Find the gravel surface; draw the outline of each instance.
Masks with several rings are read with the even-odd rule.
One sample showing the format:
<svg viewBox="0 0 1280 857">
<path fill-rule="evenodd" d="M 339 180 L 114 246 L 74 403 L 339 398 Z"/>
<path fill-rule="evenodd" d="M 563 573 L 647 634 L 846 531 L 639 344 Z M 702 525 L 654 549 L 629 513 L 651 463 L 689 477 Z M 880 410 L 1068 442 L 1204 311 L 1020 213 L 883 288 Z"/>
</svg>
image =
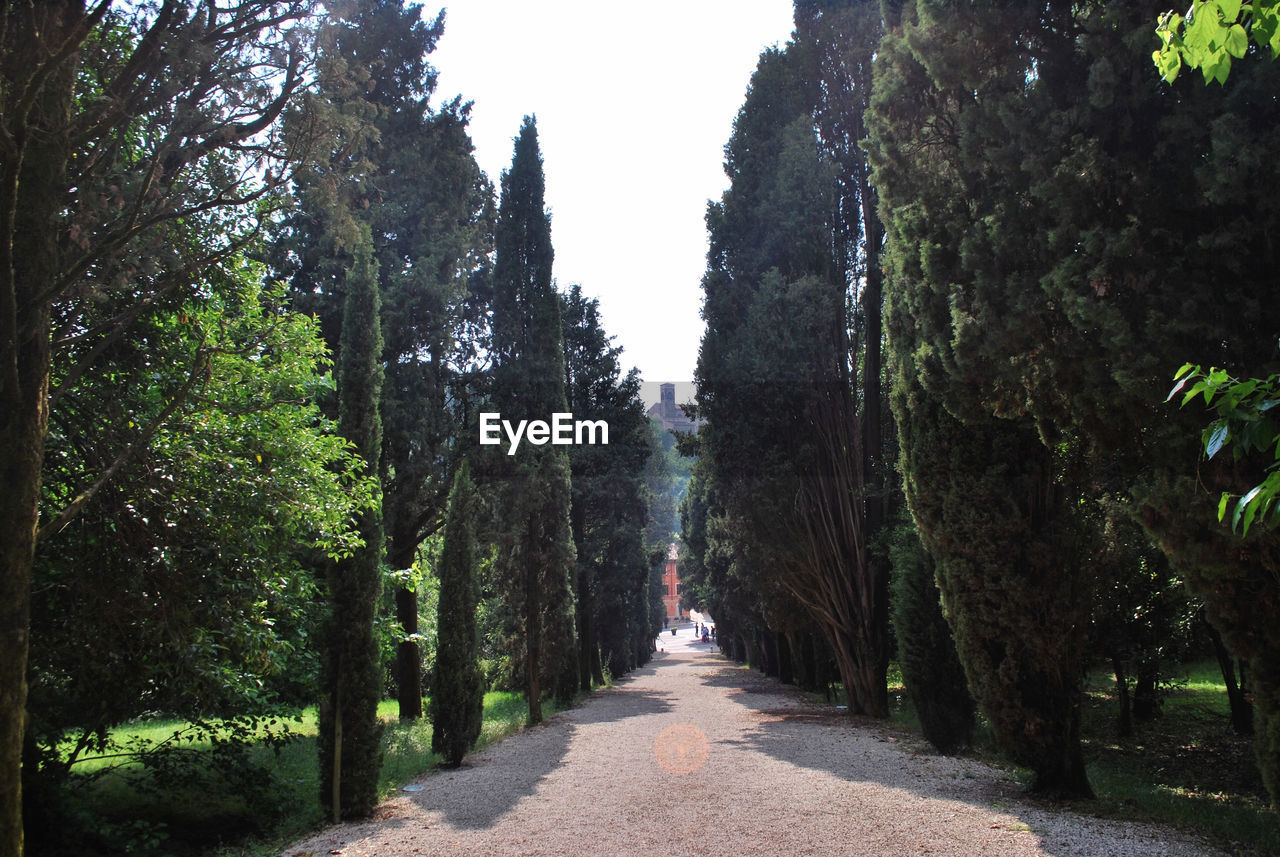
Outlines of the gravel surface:
<svg viewBox="0 0 1280 857">
<path fill-rule="evenodd" d="M 404 857 L 408 855 L 526 855 L 718 857 L 737 855 L 1038 855 L 1094 857 L 1222 855 L 1207 844 L 1161 827 L 1096 819 L 1030 803 L 1006 773 L 969 760 L 933 755 L 925 745 L 875 726 L 859 725 L 752 671 L 734 666 L 692 641 L 686 627 L 676 639 L 664 634 L 655 661 L 613 688 L 596 693 L 581 705 L 472 756 L 462 768 L 420 778 L 421 791 L 402 793 L 379 808 L 373 821 L 331 827 L 285 850 L 286 857 L 335 854 Z"/>
</svg>

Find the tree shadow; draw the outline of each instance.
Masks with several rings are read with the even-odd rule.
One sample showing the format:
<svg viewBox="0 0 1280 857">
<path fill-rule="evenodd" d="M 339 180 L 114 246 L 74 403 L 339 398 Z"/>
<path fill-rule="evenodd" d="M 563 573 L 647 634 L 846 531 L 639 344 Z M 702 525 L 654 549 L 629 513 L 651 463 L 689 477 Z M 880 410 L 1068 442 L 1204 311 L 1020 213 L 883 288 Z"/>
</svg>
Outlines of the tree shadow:
<svg viewBox="0 0 1280 857">
<path fill-rule="evenodd" d="M 440 814 L 448 825 L 459 829 L 472 830 L 488 829 L 517 805 L 521 799 L 533 794 L 542 780 L 560 765 L 568 751 L 576 725 L 561 713 L 540 725 L 522 730 L 519 741 L 503 740 L 470 757 L 457 769 L 441 771 L 420 781 L 421 790 L 406 795 L 410 802 L 424 812 Z M 405 819 L 391 818 L 382 823 L 389 829 L 406 823 Z M 486 797 L 477 801 L 478 793 Z"/>
<path fill-rule="evenodd" d="M 736 668 L 726 661 L 725 668 L 701 677 L 704 684 L 729 690 L 727 698 L 749 711 L 754 726 L 737 736 L 716 742 L 743 751 L 759 752 L 788 765 L 821 772 L 852 784 L 907 792 L 927 803 L 909 812 L 958 813 L 971 817 L 971 830 L 991 838 L 990 846 L 1001 852 L 1009 843 L 999 841 L 1010 836 L 1034 836 L 1039 853 L 1050 855 L 1076 855 L 1084 853 L 1076 832 L 1088 829 L 1093 842 L 1106 853 L 1124 842 L 1124 853 L 1133 855 L 1202 854 L 1203 845 L 1190 843 L 1188 837 L 1160 826 L 1090 816 L 1088 805 L 1065 805 L 1029 794 L 1014 775 L 973 758 L 938 754 L 923 738 L 890 723 L 851 715 L 833 706 L 806 700 L 799 690 L 753 670 Z"/>
<path fill-rule="evenodd" d="M 669 694 L 628 687 L 625 682 L 593 693 L 577 707 L 559 713 L 542 724 L 523 730 L 518 741 L 501 741 L 468 758 L 460 768 L 442 771 L 419 782 L 422 790 L 405 794 L 409 801 L 422 811 L 440 814 L 444 823 L 461 830 L 483 830 L 491 828 L 524 798 L 535 794 L 542 780 L 563 762 L 579 726 L 617 721 L 633 717 L 665 713 L 672 708 Z M 386 829 L 400 826 L 402 819 L 390 818 L 383 822 Z M 483 800 L 476 800 L 478 793 L 485 796 Z"/>
<path fill-rule="evenodd" d="M 632 688 L 623 683 L 609 688 L 598 690 L 580 707 L 566 712 L 562 715 L 575 723 L 592 724 L 619 721 L 627 718 L 668 713 L 673 707 L 674 694 Z"/>
</svg>

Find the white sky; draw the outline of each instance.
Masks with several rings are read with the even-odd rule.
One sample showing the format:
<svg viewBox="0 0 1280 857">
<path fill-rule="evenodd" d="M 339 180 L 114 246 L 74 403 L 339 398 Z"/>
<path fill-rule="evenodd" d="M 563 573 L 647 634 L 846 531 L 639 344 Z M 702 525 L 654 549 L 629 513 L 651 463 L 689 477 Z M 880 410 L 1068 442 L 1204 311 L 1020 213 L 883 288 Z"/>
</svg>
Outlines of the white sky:
<svg viewBox="0 0 1280 857">
<path fill-rule="evenodd" d="M 645 381 L 692 381 L 702 329 L 700 284 L 706 253 L 705 209 L 728 185 L 722 168 L 723 151 L 761 49 L 788 40 L 793 26 L 791 0 L 537 0 L 454 0 L 446 3 L 446 30 L 431 60 L 440 73 L 437 104 L 458 94 L 474 102 L 470 128 L 480 166 L 497 186 L 501 171 L 510 167 L 514 140 L 525 114 L 536 114 L 545 172 L 555 254 L 554 274 L 562 290 L 578 282 L 586 295 L 598 298 L 605 328 L 623 348 L 623 367 L 639 366 Z M 427 2 L 425 15 L 439 7 Z"/>
</svg>

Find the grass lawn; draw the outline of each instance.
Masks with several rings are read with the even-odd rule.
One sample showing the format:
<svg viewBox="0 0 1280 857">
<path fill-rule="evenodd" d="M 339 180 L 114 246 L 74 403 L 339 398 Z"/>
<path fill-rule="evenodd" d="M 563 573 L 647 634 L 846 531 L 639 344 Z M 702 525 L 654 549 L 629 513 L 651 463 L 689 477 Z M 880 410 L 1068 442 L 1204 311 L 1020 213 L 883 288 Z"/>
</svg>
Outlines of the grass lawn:
<svg viewBox="0 0 1280 857">
<path fill-rule="evenodd" d="M 1160 821 L 1202 833 L 1237 855 L 1280 855 L 1280 816 L 1267 808 L 1267 796 L 1254 761 L 1252 741 L 1233 732 L 1222 674 L 1213 660 L 1184 665 L 1175 675 L 1176 684 L 1165 699 L 1162 716 L 1149 723 L 1135 725 L 1133 737 L 1119 738 L 1116 726 L 1117 706 L 1113 676 L 1103 669 L 1092 672 L 1087 680 L 1083 719 L 1084 746 L 1089 775 L 1098 797 L 1094 811 L 1099 814 Z"/>
<path fill-rule="evenodd" d="M 287 843 L 326 823 L 319 802 L 316 711 L 308 708 L 288 725 L 297 736 L 276 751 L 266 746 L 250 749 L 262 772 L 261 792 L 249 795 L 194 768 L 188 782 L 153 789 L 137 766 L 120 767 L 94 780 L 85 779 L 72 796 L 70 808 L 81 824 L 100 833 L 101 853 L 124 853 L 159 857 L 246 857 L 279 853 Z M 378 710 L 386 726 L 383 737 L 384 758 L 380 776 L 380 792 L 384 798 L 418 776 L 434 768 L 441 758 L 431 751 L 431 724 L 425 720 L 401 724 L 396 701 L 383 701 Z M 523 694 L 490 692 L 485 695 L 483 728 L 477 749 L 522 729 L 528 711 Z M 179 720 L 138 721 L 118 730 L 120 740 L 137 737 L 163 742 L 186 725 Z M 104 757 L 86 759 L 72 769 L 84 774 L 121 761 Z M 209 742 L 195 741 L 188 746 L 196 750 L 210 750 Z M 552 700 L 543 704 L 547 717 L 557 711 Z"/>
<path fill-rule="evenodd" d="M 1232 732 L 1225 686 L 1216 662 L 1208 660 L 1178 667 L 1174 686 L 1165 699 L 1161 716 L 1151 723 L 1135 724 L 1133 737 L 1119 738 L 1117 727 L 1117 702 L 1113 675 L 1106 669 L 1093 670 L 1086 679 L 1082 718 L 1082 739 L 1088 773 L 1098 799 L 1077 803 L 1072 809 L 1098 816 L 1165 823 L 1206 837 L 1237 857 L 1280 855 L 1280 816 L 1268 808 L 1265 790 L 1255 764 L 1251 740 Z M 919 723 L 895 663 L 889 671 L 890 722 L 918 734 Z M 1000 757 L 992 736 L 980 717 L 972 756 L 1006 768 L 1009 764 Z M 1029 782 L 1030 773 L 1018 770 L 1019 777 Z"/>
</svg>

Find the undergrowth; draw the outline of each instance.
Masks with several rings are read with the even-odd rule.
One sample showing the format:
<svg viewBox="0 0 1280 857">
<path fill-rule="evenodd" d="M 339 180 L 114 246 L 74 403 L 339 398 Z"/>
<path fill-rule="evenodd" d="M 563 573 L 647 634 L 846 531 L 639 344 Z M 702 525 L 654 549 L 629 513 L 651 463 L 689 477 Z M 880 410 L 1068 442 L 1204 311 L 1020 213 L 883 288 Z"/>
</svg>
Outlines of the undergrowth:
<svg viewBox="0 0 1280 857">
<path fill-rule="evenodd" d="M 51 856 L 90 855 L 144 857 L 261 857 L 278 853 L 289 843 L 326 823 L 319 801 L 316 711 L 307 708 L 287 723 L 292 736 L 284 742 L 246 744 L 244 770 L 253 775 L 252 788 L 246 789 L 246 773 L 223 777 L 212 763 L 218 736 L 184 741 L 184 762 L 163 773 L 163 782 L 156 781 L 156 772 L 115 752 L 91 756 L 76 764 L 59 801 L 61 841 L 42 851 Z M 384 754 L 379 787 L 383 799 L 436 766 L 441 757 L 431 751 L 432 725 L 426 720 L 399 722 L 397 703 L 388 700 L 379 706 L 379 715 L 386 725 L 383 737 Z M 523 729 L 528 708 L 521 693 L 491 692 L 485 695 L 483 729 L 476 750 Z M 189 725 L 181 721 L 154 719 L 125 724 L 117 732 L 117 746 L 157 745 L 184 731 Z M 548 716 L 557 710 L 550 700 L 543 705 Z"/>
</svg>

